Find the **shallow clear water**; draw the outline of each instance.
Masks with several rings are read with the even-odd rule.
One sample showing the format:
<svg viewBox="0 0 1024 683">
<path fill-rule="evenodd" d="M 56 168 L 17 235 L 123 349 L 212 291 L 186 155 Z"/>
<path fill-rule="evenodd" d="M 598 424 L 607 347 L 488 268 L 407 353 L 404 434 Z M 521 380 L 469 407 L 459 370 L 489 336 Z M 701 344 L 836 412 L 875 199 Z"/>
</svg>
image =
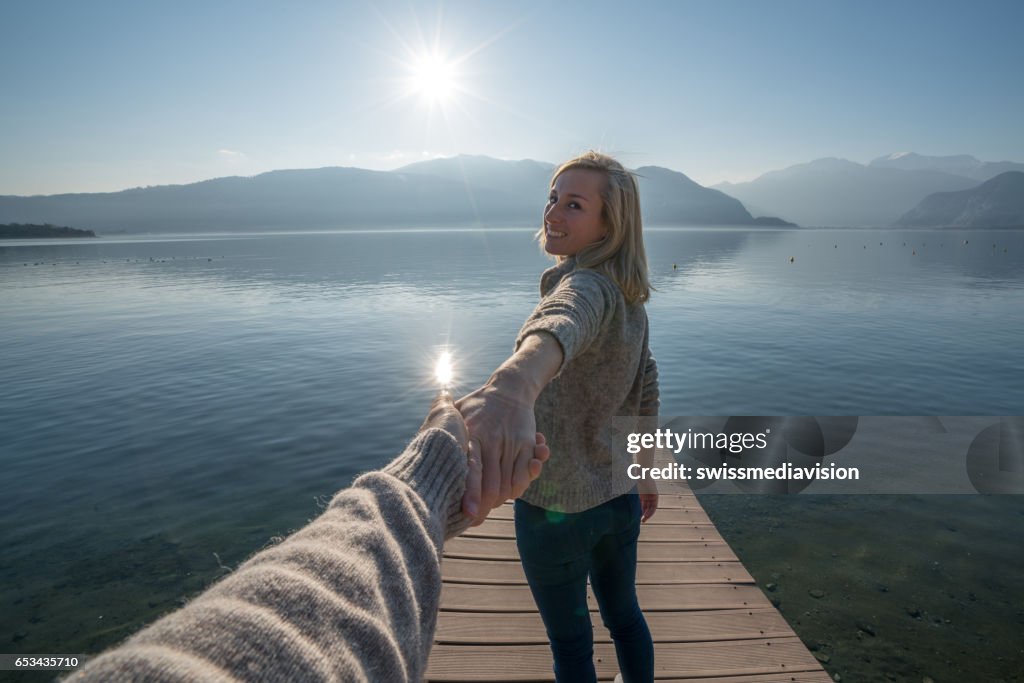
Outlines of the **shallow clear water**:
<svg viewBox="0 0 1024 683">
<path fill-rule="evenodd" d="M 452 347 L 460 388 L 473 389 L 510 351 L 515 332 L 538 298 L 538 275 L 548 264 L 527 231 L 416 231 L 10 242 L 0 244 L 0 458 L 0 579 L 0 641 L 19 652 L 90 652 L 116 641 L 207 584 L 263 545 L 317 514 L 319 502 L 364 470 L 383 465 L 414 433 L 434 392 L 430 366 L 444 344 Z M 647 243 L 656 293 L 648 307 L 666 414 L 1020 415 L 1024 402 L 1018 349 L 1024 330 L 1024 234 L 1016 232 L 650 230 Z M 987 507 L 981 515 L 994 526 L 1005 523 Z"/>
</svg>

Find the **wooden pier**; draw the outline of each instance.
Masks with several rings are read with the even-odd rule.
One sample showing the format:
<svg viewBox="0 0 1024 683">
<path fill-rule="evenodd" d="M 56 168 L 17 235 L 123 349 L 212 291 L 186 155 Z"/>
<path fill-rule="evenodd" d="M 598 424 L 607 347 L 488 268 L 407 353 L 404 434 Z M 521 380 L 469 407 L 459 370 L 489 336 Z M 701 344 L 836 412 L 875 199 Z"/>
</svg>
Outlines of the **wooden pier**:
<svg viewBox="0 0 1024 683">
<path fill-rule="evenodd" d="M 691 491 L 662 494 L 657 514 L 641 528 L 638 564 L 638 595 L 654 640 L 657 681 L 699 683 L 827 683 L 832 680 L 765 596 L 719 534 Z M 552 660 L 545 632 L 521 568 L 515 543 L 511 503 L 494 510 L 486 523 L 445 544 L 441 610 L 427 674 L 428 682 L 553 681 Z M 600 681 L 611 681 L 618 670 L 611 638 L 601 623 L 593 594 L 589 594 L 595 641 L 595 664 Z"/>
</svg>

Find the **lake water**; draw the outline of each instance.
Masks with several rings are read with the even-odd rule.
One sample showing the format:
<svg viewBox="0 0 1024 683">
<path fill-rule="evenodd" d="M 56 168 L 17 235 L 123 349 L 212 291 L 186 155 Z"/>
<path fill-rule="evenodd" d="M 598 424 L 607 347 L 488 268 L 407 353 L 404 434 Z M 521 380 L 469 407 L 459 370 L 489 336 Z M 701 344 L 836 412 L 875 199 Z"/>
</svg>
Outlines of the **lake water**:
<svg viewBox="0 0 1024 683">
<path fill-rule="evenodd" d="M 515 333 L 538 299 L 538 276 L 548 264 L 527 230 L 511 231 L 419 231 L 193 236 L 3 243 L 0 247 L 0 520 L 0 640 L 4 652 L 92 652 L 112 644 L 198 591 L 266 543 L 318 514 L 320 504 L 360 472 L 386 463 L 415 432 L 435 391 L 430 369 L 442 346 L 452 348 L 459 388 L 469 391 L 509 354 Z M 1024 233 L 982 232 L 650 229 L 647 242 L 655 292 L 648 309 L 661 377 L 663 415 L 1021 415 L 1024 395 L 1019 350 L 1024 330 Z M 971 542 L 1014 554 L 1002 563 L 1020 567 L 1021 546 L 986 541 L 1021 525 L 1021 497 L 885 498 L 900 510 L 889 530 L 898 553 L 900 517 L 907 537 L 921 538 L 945 509 L 970 520 Z M 1022 630 L 1020 578 L 988 563 L 965 563 L 964 572 L 984 572 L 991 595 L 1008 593 L 1007 606 L 978 609 L 976 619 L 999 634 L 987 642 L 1002 643 Z M 776 513 L 761 511 L 754 520 L 745 501 L 705 503 L 724 531 L 750 529 Z M 755 576 L 798 542 L 765 546 L 747 561 Z M 801 496 L 795 500 L 750 502 L 797 514 L 832 498 Z M 912 652 L 889 664 L 899 677 L 923 670 Z M 867 515 L 858 502 L 832 504 L 829 514 Z M 856 656 L 847 664 L 835 646 L 844 675 L 865 664 Z M 1024 661 L 1017 646 L 1006 666 Z"/>
</svg>

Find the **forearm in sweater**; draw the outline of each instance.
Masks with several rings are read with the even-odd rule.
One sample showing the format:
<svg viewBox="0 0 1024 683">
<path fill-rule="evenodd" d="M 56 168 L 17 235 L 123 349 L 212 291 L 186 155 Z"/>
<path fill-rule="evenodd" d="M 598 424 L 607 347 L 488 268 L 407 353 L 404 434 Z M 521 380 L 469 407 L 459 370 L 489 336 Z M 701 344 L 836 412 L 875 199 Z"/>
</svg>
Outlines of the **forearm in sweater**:
<svg viewBox="0 0 1024 683">
<path fill-rule="evenodd" d="M 280 544 L 261 552 L 184 607 L 153 624 L 118 647 L 96 658 L 69 679 L 76 681 L 144 681 L 169 682 L 200 681 L 421 681 L 435 630 L 441 585 L 440 554 L 443 539 L 466 527 L 459 511 L 467 469 L 465 454 L 450 434 L 437 428 L 419 434 L 400 457 L 380 471 L 365 474 L 336 496 L 321 516 Z"/>
</svg>

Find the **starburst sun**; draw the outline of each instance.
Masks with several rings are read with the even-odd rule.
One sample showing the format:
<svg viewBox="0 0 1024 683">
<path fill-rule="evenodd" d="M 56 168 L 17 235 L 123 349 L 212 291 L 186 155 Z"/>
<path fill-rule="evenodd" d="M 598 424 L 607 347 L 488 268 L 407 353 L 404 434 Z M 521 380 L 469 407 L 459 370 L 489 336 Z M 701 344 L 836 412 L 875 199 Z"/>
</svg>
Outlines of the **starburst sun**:
<svg viewBox="0 0 1024 683">
<path fill-rule="evenodd" d="M 436 54 L 427 54 L 416 57 L 409 65 L 409 88 L 411 92 L 430 104 L 438 104 L 443 105 L 449 102 L 456 93 L 461 89 L 455 64 Z"/>
</svg>

